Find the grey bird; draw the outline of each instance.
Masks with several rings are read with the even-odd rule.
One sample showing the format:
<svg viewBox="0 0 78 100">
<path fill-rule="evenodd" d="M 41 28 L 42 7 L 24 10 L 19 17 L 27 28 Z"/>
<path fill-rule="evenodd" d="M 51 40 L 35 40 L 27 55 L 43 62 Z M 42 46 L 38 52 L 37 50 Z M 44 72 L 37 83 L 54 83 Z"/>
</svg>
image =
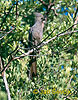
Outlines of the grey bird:
<svg viewBox="0 0 78 100">
<path fill-rule="evenodd" d="M 28 41 L 29 39 L 29 48 L 31 48 L 38 45 L 41 41 L 43 36 L 44 20 L 43 22 L 44 18 L 44 16 L 40 13 L 35 12 L 34 14 L 35 16 L 35 23 L 30 29 L 29 36 Z M 37 75 L 37 68 L 36 57 L 34 55 L 36 55 L 36 53 L 34 52 L 30 54 L 33 55 L 32 58 L 31 56 L 30 59 L 29 64 L 30 68 L 29 77 L 30 79 L 34 79 L 32 78 Z M 38 52 L 37 51 L 37 53 L 38 53 Z"/>
</svg>

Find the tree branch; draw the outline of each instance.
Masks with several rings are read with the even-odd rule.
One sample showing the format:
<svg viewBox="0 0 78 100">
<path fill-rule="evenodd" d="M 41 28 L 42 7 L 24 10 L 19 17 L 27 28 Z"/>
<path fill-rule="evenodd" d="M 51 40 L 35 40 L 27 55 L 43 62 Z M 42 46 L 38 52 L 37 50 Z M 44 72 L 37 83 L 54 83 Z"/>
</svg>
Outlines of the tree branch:
<svg viewBox="0 0 78 100">
<path fill-rule="evenodd" d="M 38 0 L 46 7 L 49 5 L 42 0 Z"/>
<path fill-rule="evenodd" d="M 3 36 L 0 38 L 0 40 L 1 40 L 10 33 L 16 28 L 14 28 L 8 32 Z"/>
<path fill-rule="evenodd" d="M 56 17 L 58 15 L 56 11 L 56 9 L 52 8 L 51 7 L 51 11 L 52 9 Z"/>
<path fill-rule="evenodd" d="M 15 49 L 16 50 L 13 50 L 9 55 L 11 56 L 18 48 L 18 44 Z"/>
<path fill-rule="evenodd" d="M 73 20 L 75 21 L 76 16 L 78 11 L 78 5 L 76 11 L 77 12 L 75 12 Z"/>
<path fill-rule="evenodd" d="M 18 1 L 16 1 L 16 19 L 17 21 L 18 12 L 17 14 L 17 10 L 18 6 L 17 8 L 18 4 Z"/>
<path fill-rule="evenodd" d="M 11 100 L 10 91 L 9 90 L 8 83 L 6 77 L 5 71 L 1 73 L 3 74 L 2 75 L 5 86 L 7 92 L 8 98 L 8 100 Z M 4 65 L 3 65 L 2 61 L 2 57 L 0 55 L 0 63 L 1 69 L 2 69 Z"/>
<path fill-rule="evenodd" d="M 57 35 L 45 42 L 44 41 L 44 45 L 48 44 L 49 42 L 57 38 L 58 37 L 70 34 L 78 32 L 78 30 L 74 31 L 72 31 L 64 33 L 61 34 L 61 33 Z"/>
<path fill-rule="evenodd" d="M 4 69 L 4 62 L 2 58 L 2 56 L 0 56 L 0 67 L 1 71 L 3 67 Z"/>
<path fill-rule="evenodd" d="M 43 0 L 39 0 L 47 9 L 46 14 L 45 12 L 46 19 L 52 7 L 53 5 L 54 7 L 55 2 L 51 3 L 50 1 L 49 4 L 44 2 Z M 46 17 L 46 15 L 47 15 L 47 16 Z"/>
<path fill-rule="evenodd" d="M 8 83 L 6 78 L 5 71 L 3 75 L 3 81 L 4 79 L 5 86 L 8 96 L 8 100 L 11 100 L 10 91 L 8 85 Z"/>
</svg>

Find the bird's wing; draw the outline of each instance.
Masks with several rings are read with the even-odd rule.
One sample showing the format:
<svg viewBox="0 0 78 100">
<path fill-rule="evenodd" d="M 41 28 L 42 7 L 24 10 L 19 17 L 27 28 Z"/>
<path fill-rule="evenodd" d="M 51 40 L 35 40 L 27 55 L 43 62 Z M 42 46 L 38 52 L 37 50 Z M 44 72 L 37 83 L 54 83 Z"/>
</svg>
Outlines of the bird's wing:
<svg viewBox="0 0 78 100">
<path fill-rule="evenodd" d="M 28 42 L 29 40 L 28 44 L 30 48 L 32 45 L 32 26 L 29 31 L 29 32 Z"/>
</svg>

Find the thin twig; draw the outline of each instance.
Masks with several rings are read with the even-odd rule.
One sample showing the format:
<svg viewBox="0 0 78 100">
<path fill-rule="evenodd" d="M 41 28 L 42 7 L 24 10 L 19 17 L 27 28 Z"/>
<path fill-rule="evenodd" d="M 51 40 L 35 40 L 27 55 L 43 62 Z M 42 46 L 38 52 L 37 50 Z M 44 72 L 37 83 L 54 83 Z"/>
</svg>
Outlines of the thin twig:
<svg viewBox="0 0 78 100">
<path fill-rule="evenodd" d="M 76 11 L 74 15 L 73 21 L 75 21 L 76 16 L 78 11 L 78 5 Z"/>
<path fill-rule="evenodd" d="M 17 19 L 17 15 L 18 15 L 17 11 L 18 1 L 16 1 L 16 21 Z"/>
<path fill-rule="evenodd" d="M 45 14 L 46 21 L 47 20 L 48 15 L 52 7 L 53 5 L 54 7 L 55 1 L 53 3 L 49 2 L 49 4 L 43 1 L 44 0 L 39 0 L 46 8 L 47 10 Z"/>
<path fill-rule="evenodd" d="M 10 64 L 14 59 L 15 58 L 12 58 L 3 69 L 1 72 L 2 74 L 5 70 L 6 72 L 6 70 Z"/>
<path fill-rule="evenodd" d="M 10 33 L 16 28 L 14 28 L 8 32 L 3 36 L 0 38 L 0 40 L 1 40 Z"/>
<path fill-rule="evenodd" d="M 13 50 L 10 54 L 9 52 L 9 56 L 13 54 L 18 48 L 18 44 L 15 49 L 16 50 Z"/>
<path fill-rule="evenodd" d="M 53 9 L 53 13 L 54 11 L 55 16 L 59 16 L 58 15 L 55 8 L 51 8 L 52 11 Z"/>
<path fill-rule="evenodd" d="M 44 0 L 39 0 L 43 5 L 47 7 L 49 5 L 43 1 Z"/>
</svg>

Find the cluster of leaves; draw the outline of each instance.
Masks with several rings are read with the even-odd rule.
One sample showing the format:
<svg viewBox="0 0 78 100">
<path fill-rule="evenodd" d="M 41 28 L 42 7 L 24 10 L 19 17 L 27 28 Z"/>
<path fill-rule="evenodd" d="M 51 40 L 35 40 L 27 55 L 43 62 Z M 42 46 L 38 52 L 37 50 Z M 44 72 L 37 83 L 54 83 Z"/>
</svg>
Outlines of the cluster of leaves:
<svg viewBox="0 0 78 100">
<path fill-rule="evenodd" d="M 28 56 L 23 58 L 12 61 L 9 67 L 6 71 L 6 74 L 11 94 L 12 100 L 40 100 L 38 99 L 45 100 L 63 100 L 64 97 L 66 97 L 70 100 L 77 100 L 77 96 L 78 96 L 77 92 L 78 84 L 78 74 L 77 76 L 78 70 L 77 68 L 78 64 L 78 33 L 72 33 L 74 34 L 58 37 L 47 45 L 41 48 L 41 51 L 37 60 L 37 71 L 38 75 L 34 79 L 34 83 L 33 81 L 28 79 L 27 72 L 29 68 L 29 58 Z M 5 63 L 3 64 L 5 65 L 7 64 L 10 58 L 10 56 L 9 58 L 11 52 L 14 51 L 17 46 L 24 48 L 25 46 L 26 45 L 23 45 L 28 43 L 28 31 L 33 24 L 34 22 L 34 17 L 33 12 L 38 11 L 44 14 L 46 10 L 45 6 L 41 3 L 39 2 L 40 0 L 0 0 L 0 26 L 3 22 L 3 24 L 1 27 L 0 34 L 0 38 L 5 35 L 9 31 L 15 28 L 11 33 L 7 35 L 2 39 L 0 41 L 0 56 L 2 56 Z M 47 22 L 45 26 L 44 31 L 43 40 L 48 36 L 49 36 L 46 41 L 51 38 L 64 31 L 74 24 L 73 20 L 75 11 L 77 5 L 77 1 L 75 0 L 65 0 L 56 0 L 54 7 L 55 11 L 56 9 L 57 16 L 55 16 L 55 14 L 54 10 L 51 10 L 49 14 Z M 35 89 L 39 89 L 37 90 L 41 91 L 41 89 L 47 90 L 52 89 L 55 88 L 58 90 L 70 89 L 71 93 L 70 95 L 64 94 L 43 94 L 37 93 L 39 94 L 34 94 L 33 91 Z M 6 97 L 7 95 L 5 93 L 6 92 L 2 77 L 0 73 L 0 99 L 7 100 Z M 12 55 L 13 57 L 21 55 L 21 52 L 26 53 L 24 52 L 27 52 L 23 50 L 22 49 L 20 53 L 19 51 Z M 78 26 L 77 24 L 76 27 L 71 28 L 69 31 L 73 30 L 71 31 L 77 30 Z M 44 0 L 46 3 L 55 1 L 53 0 Z M 16 2 L 18 1 L 17 10 L 17 15 L 16 12 Z M 12 7 L 11 11 L 8 10 Z M 73 14 L 73 19 L 71 15 L 71 14 Z M 53 32 L 54 28 L 56 30 Z M 5 94 L 5 99 L 4 97 L 3 99 L 4 95 Z M 48 35 L 51 34 L 50 36 Z"/>
</svg>

